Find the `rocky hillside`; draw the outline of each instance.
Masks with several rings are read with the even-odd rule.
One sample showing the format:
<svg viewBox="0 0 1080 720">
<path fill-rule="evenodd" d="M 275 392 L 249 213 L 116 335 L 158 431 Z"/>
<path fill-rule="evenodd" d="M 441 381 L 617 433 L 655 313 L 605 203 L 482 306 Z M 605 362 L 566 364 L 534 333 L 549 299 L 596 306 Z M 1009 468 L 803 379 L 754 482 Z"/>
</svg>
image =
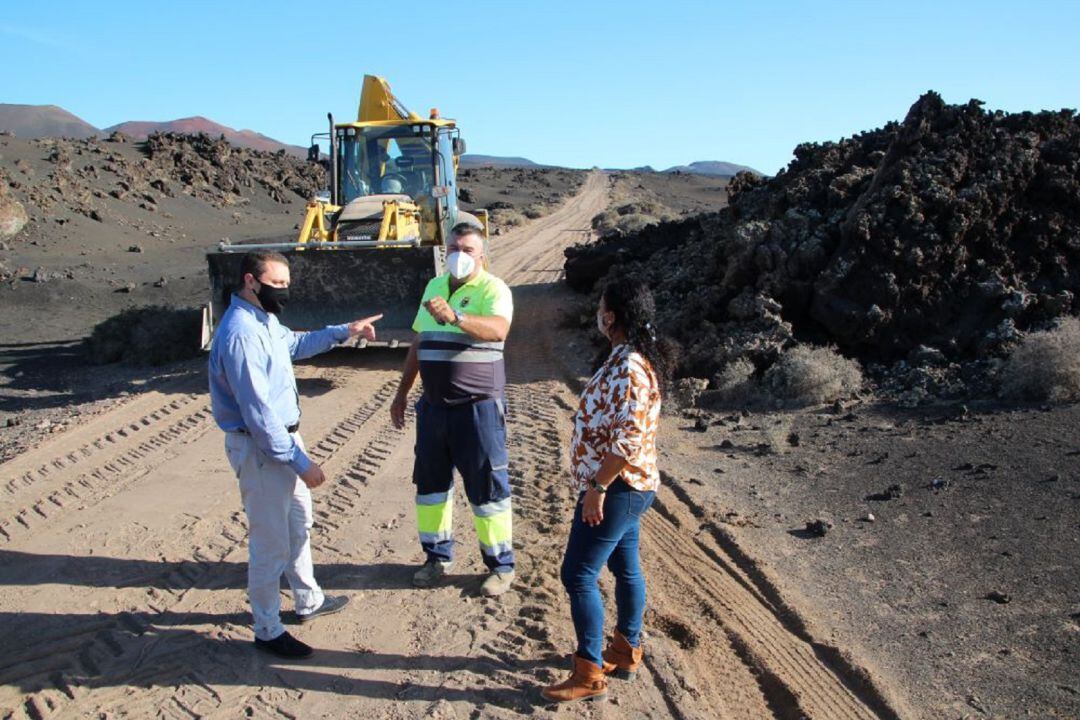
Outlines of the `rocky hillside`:
<svg viewBox="0 0 1080 720">
<path fill-rule="evenodd" d="M 51 216 L 56 206 L 98 220 L 106 211 L 106 197 L 140 206 L 156 205 L 162 197 L 172 197 L 179 193 L 206 201 L 217 207 L 243 204 L 256 187 L 278 203 L 293 197 L 310 198 L 322 185 L 322 168 L 284 155 L 236 147 L 224 139 L 201 135 L 151 134 L 140 157 L 117 151 L 116 146 L 130 142 L 126 136 L 115 132 L 107 139 L 85 139 L 45 138 L 32 141 L 43 150 L 52 168 L 44 178 L 27 160 L 15 160 L 11 188 L 24 194 L 33 215 Z"/>
<path fill-rule="evenodd" d="M 0 331 L 13 341 L 33 342 L 83 336 L 96 323 L 128 307 L 147 304 L 202 305 L 207 297 L 204 254 L 225 237 L 235 241 L 266 237 L 288 237 L 302 218 L 304 205 L 322 185 L 322 168 L 286 155 L 235 147 L 219 137 L 158 134 L 141 143 L 120 135 L 80 140 L 61 138 L 24 139 L 0 133 Z"/>
</svg>

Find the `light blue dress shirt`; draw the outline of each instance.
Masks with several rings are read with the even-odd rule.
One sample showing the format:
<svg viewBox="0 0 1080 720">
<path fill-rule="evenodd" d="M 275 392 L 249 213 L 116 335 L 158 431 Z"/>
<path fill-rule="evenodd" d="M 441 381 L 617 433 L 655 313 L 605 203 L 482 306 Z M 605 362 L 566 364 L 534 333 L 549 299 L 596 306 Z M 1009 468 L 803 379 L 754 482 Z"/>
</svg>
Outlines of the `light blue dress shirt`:
<svg viewBox="0 0 1080 720">
<path fill-rule="evenodd" d="M 319 331 L 296 333 L 278 322 L 277 317 L 251 304 L 234 294 L 215 333 L 209 360 L 209 385 L 213 416 L 220 428 L 227 432 L 245 431 L 250 434 L 259 450 L 272 460 L 289 465 L 298 475 L 304 473 L 312 462 L 286 428 L 299 422 L 300 415 L 299 398 L 291 361 L 310 358 L 349 338 L 348 325 L 330 326 Z"/>
</svg>

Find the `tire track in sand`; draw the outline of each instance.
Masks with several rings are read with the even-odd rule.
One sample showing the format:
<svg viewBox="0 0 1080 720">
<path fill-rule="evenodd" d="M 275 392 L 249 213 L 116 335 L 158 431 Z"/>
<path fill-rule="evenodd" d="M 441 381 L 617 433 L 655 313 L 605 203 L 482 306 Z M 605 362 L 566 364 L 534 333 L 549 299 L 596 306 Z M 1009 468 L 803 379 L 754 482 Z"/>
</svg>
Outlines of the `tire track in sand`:
<svg viewBox="0 0 1080 720">
<path fill-rule="evenodd" d="M 150 578 L 151 590 L 144 595 L 141 609 L 117 613 L 85 616 L 76 626 L 63 626 L 53 635 L 35 636 L 30 644 L 0 660 L 0 685 L 32 688 L 17 705 L 0 706 L 0 717 L 44 719 L 62 710 L 83 713 L 88 703 L 101 708 L 116 703 L 114 710 L 134 717 L 143 716 L 137 709 L 143 707 L 147 716 L 192 717 L 191 708 L 207 706 L 207 698 L 218 698 L 217 708 L 231 710 L 247 702 L 251 716 L 282 717 L 263 706 L 258 693 L 240 703 L 241 696 L 252 694 L 238 674 L 233 688 L 215 678 L 213 687 L 189 661 L 193 646 L 206 645 L 198 634 L 171 641 L 169 652 L 156 654 L 154 663 L 144 665 L 142 660 L 189 610 L 186 602 L 194 589 L 212 589 L 233 584 L 243 587 L 242 577 L 221 577 L 222 562 L 241 572 L 246 558 L 247 523 L 242 510 L 233 510 L 191 549 L 191 562 L 164 564 L 157 582 Z M 315 498 L 317 524 L 326 524 L 326 505 L 348 506 L 355 503 L 364 479 L 376 473 L 388 447 L 398 441 L 372 420 L 385 416 L 397 380 L 387 380 L 374 390 L 370 400 L 334 423 L 311 447 L 313 456 L 335 474 L 332 486 Z M 237 613 L 219 631 L 236 637 L 246 633 L 247 613 Z M 135 700 L 127 687 L 152 688 Z M 265 688 L 265 694 L 277 696 L 276 688 Z M 193 613 L 193 623 L 206 614 Z"/>
<path fill-rule="evenodd" d="M 5 478 L 3 487 L 6 494 L 0 502 L 0 543 L 6 543 L 31 532 L 71 509 L 87 507 L 102 497 L 116 493 L 126 484 L 136 481 L 164 457 L 176 455 L 176 446 L 196 439 L 212 427 L 210 408 L 204 396 L 188 392 L 180 396 L 153 393 L 154 397 L 133 404 L 97 421 L 94 426 L 108 422 L 113 429 L 104 433 L 90 427 L 80 428 L 0 466 L 0 478 Z"/>
</svg>

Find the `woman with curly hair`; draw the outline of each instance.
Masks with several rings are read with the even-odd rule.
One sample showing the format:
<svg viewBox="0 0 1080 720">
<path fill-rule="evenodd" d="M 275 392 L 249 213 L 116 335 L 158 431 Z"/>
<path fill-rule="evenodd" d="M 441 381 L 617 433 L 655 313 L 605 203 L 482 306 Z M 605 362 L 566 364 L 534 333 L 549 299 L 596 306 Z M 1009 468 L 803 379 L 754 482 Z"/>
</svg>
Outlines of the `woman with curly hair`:
<svg viewBox="0 0 1080 720">
<path fill-rule="evenodd" d="M 650 508 L 659 485 L 656 438 L 663 389 L 669 384 L 675 361 L 675 345 L 657 335 L 654 300 L 646 283 L 630 279 L 618 279 L 608 284 L 602 292 L 596 317 L 598 328 L 611 345 L 609 351 L 583 392 L 574 421 L 571 481 L 578 498 L 560 576 L 569 596 L 577 643 L 572 674 L 567 680 L 542 689 L 546 700 L 566 702 L 605 696 L 608 675 L 630 680 L 642 662 L 640 634 L 645 606 L 645 584 L 638 553 L 641 516 Z M 597 580 L 605 563 L 614 575 L 617 616 L 614 637 L 603 651 L 604 607 Z"/>
</svg>

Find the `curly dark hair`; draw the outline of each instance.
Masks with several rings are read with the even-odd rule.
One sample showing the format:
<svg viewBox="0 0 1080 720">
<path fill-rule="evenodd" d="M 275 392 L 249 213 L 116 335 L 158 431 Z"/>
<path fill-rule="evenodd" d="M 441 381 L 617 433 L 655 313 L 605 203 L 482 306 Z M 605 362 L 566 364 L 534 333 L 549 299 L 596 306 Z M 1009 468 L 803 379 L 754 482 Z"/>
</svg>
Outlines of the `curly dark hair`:
<svg viewBox="0 0 1080 720">
<path fill-rule="evenodd" d="M 661 335 L 656 326 L 655 302 L 650 288 L 644 281 L 630 277 L 621 277 L 610 281 L 604 286 L 601 295 L 607 310 L 613 313 L 615 326 L 626 332 L 628 344 L 649 362 L 657 376 L 661 395 L 665 394 L 671 385 L 678 362 L 679 346 L 669 338 Z M 606 359 L 608 352 L 602 351 L 598 358 L 597 367 Z"/>
</svg>

